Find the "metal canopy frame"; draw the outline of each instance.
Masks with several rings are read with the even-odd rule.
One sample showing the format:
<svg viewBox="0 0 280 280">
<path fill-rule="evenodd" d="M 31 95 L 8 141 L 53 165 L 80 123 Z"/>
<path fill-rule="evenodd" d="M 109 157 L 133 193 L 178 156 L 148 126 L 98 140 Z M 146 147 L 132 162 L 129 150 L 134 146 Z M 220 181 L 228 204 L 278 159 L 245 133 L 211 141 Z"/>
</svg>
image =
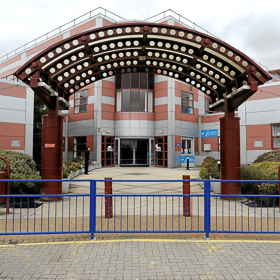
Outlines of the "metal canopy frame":
<svg viewBox="0 0 280 280">
<path fill-rule="evenodd" d="M 146 72 L 168 76 L 192 85 L 212 98 L 211 110 L 228 112 L 234 110 L 254 93 L 259 86 L 271 79 L 269 74 L 247 56 L 231 46 L 218 39 L 191 29 L 163 24 L 140 22 L 125 22 L 87 31 L 71 37 L 51 46 L 37 55 L 16 71 L 15 75 L 33 89 L 43 100 L 50 109 L 67 109 L 69 105 L 69 96 L 91 83 L 121 73 Z"/>
</svg>

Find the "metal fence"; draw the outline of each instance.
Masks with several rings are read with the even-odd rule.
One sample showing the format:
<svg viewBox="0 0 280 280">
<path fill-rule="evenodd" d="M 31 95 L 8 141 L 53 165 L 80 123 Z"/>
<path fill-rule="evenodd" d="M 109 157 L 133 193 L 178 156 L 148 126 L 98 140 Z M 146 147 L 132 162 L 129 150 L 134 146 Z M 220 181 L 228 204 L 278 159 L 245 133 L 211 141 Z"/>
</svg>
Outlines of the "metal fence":
<svg viewBox="0 0 280 280">
<path fill-rule="evenodd" d="M 211 193 L 211 180 L 75 180 L 71 183 L 79 183 L 87 186 L 88 192 L 84 194 L 40 195 L 0 195 L 1 206 L 0 211 L 0 235 L 51 234 L 63 234 L 90 233 L 93 240 L 95 233 L 188 233 L 192 232 L 204 233 L 207 239 L 210 233 L 280 233 L 279 195 L 223 195 Z M 152 184 L 172 184 L 178 186 L 176 193 L 165 192 L 157 193 L 137 193 L 140 184 L 145 187 L 152 188 Z M 179 193 L 181 185 L 187 182 L 192 183 L 204 182 L 204 191 L 194 193 L 188 194 Z M 122 192 L 111 194 L 104 194 L 104 182 L 112 182 L 113 187 L 118 184 L 122 187 L 128 185 Z M 19 180 L 0 180 L 1 181 L 19 182 Z M 20 182 L 33 182 L 36 180 L 22 180 Z M 41 180 L 51 182 L 56 182 L 59 180 Z M 269 181 L 274 184 L 280 181 Z"/>
</svg>

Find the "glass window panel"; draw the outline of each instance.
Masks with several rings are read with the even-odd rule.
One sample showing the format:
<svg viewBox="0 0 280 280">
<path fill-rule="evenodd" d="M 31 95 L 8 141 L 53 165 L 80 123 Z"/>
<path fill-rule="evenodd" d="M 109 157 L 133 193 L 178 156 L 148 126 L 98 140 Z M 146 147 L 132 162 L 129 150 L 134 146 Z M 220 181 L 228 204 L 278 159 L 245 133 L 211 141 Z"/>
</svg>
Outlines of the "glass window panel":
<svg viewBox="0 0 280 280">
<path fill-rule="evenodd" d="M 76 99 L 78 100 L 75 100 L 75 106 L 78 105 L 80 105 L 80 99 Z"/>
<path fill-rule="evenodd" d="M 121 111 L 121 90 L 119 90 L 117 91 L 116 106 L 116 111 L 119 112 Z"/>
<path fill-rule="evenodd" d="M 83 105 L 79 106 L 80 110 L 79 109 L 80 114 L 82 112 L 86 112 L 87 110 L 87 105 Z"/>
<path fill-rule="evenodd" d="M 273 125 L 273 136 L 280 136 L 280 125 Z"/>
<path fill-rule="evenodd" d="M 80 98 L 80 92 L 76 92 L 75 95 L 75 99 Z"/>
<path fill-rule="evenodd" d="M 80 104 L 87 104 L 87 98 L 83 98 L 81 99 L 80 100 Z"/>
<path fill-rule="evenodd" d="M 280 148 L 280 138 L 274 138 L 273 141 L 273 148 Z"/>
<path fill-rule="evenodd" d="M 186 99 L 182 99 L 182 105 L 187 105 L 192 107 L 193 105 L 192 101 Z"/>
<path fill-rule="evenodd" d="M 143 112 L 147 112 L 147 91 L 145 90 L 140 90 L 140 111 Z"/>
<path fill-rule="evenodd" d="M 122 107 L 122 111 L 130 111 L 130 90 L 123 90 L 123 94 Z"/>
<path fill-rule="evenodd" d="M 79 113 L 79 107 L 74 107 L 74 113 Z"/>
<path fill-rule="evenodd" d="M 189 93 L 185 92 L 182 91 L 182 98 L 187 99 L 193 100 L 193 95 Z"/>
<path fill-rule="evenodd" d="M 147 89 L 147 74 L 145 73 L 140 73 L 140 88 L 143 89 Z"/>
<path fill-rule="evenodd" d="M 139 90 L 133 90 L 132 88 L 131 93 L 131 111 L 134 112 L 139 112 Z"/>
<path fill-rule="evenodd" d="M 87 90 L 83 91 L 80 91 L 80 97 L 87 97 Z"/>
<path fill-rule="evenodd" d="M 116 89 L 120 89 L 121 87 L 121 77 L 123 76 L 119 75 L 116 75 Z"/>
<path fill-rule="evenodd" d="M 154 90 L 154 74 L 150 74 L 148 75 L 149 77 L 149 85 L 148 89 Z"/>
<path fill-rule="evenodd" d="M 130 74 L 123 74 L 123 88 L 130 88 Z"/>
<path fill-rule="evenodd" d="M 153 112 L 153 91 L 149 91 L 148 94 L 148 112 Z"/>
<path fill-rule="evenodd" d="M 131 76 L 131 88 L 139 88 L 139 73 L 132 73 Z"/>
</svg>

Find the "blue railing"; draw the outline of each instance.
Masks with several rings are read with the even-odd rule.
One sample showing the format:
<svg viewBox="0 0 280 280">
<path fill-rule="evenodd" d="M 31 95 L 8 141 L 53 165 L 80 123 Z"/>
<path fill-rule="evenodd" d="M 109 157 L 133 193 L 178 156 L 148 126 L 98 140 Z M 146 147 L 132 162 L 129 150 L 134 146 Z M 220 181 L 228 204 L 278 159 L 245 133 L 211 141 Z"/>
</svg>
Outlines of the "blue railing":
<svg viewBox="0 0 280 280">
<path fill-rule="evenodd" d="M 65 234 L 90 233 L 93 240 L 95 233 L 188 233 L 192 232 L 205 233 L 207 239 L 210 233 L 280 233 L 279 195 L 224 195 L 211 193 L 211 180 L 112 180 L 113 188 L 113 194 L 104 194 L 104 180 L 68 180 L 73 183 L 82 182 L 88 193 L 81 194 L 27 195 L 0 195 L 1 206 L 0 211 L 0 235 L 49 234 Z M 179 188 L 183 182 L 204 182 L 204 190 L 193 194 L 191 186 L 191 194 L 169 193 L 164 194 L 164 190 L 157 194 L 150 193 L 140 194 L 136 190 L 143 186 L 153 190 L 153 184 L 163 183 L 168 184 L 176 184 Z M 36 180 L 0 180 L 0 182 L 6 181 L 15 182 L 36 182 Z M 245 181 L 254 182 L 279 183 L 279 181 Z M 121 193 L 121 188 L 127 184 L 126 193 Z M 56 182 L 61 180 L 40 180 L 50 182 Z M 9 214 L 7 210 L 8 202 L 9 197 Z M 221 182 L 219 179 L 214 182 Z"/>
</svg>

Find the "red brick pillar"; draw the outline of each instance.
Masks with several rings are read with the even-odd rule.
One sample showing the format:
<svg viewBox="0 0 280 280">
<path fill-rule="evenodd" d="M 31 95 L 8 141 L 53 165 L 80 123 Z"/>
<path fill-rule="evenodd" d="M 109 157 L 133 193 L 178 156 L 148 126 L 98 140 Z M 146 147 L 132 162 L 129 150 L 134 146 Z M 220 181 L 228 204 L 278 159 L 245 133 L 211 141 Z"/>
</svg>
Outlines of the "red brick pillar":
<svg viewBox="0 0 280 280">
<path fill-rule="evenodd" d="M 240 118 L 235 116 L 233 112 L 227 112 L 224 117 L 220 118 L 220 135 L 221 139 L 220 143 L 221 151 L 221 180 L 240 180 L 241 176 L 240 159 Z M 229 194 L 233 194 L 232 195 L 241 193 L 241 187 L 240 182 L 221 182 L 221 195 Z"/>
<path fill-rule="evenodd" d="M 63 117 L 58 115 L 57 111 L 53 110 L 49 110 L 48 115 L 43 116 L 42 135 L 42 153 L 41 176 L 42 179 L 57 179 L 62 180 L 63 149 Z M 41 194 L 62 194 L 62 182 L 42 182 L 41 189 Z M 54 200 L 54 198 L 50 200 Z"/>
<path fill-rule="evenodd" d="M 190 197 L 183 197 L 183 215 L 187 217 L 190 217 L 191 215 L 191 206 Z M 183 194 L 185 195 L 189 195 L 190 193 L 190 182 L 183 182 Z M 190 176 L 188 175 L 183 175 L 183 180 L 190 180 Z"/>
<path fill-rule="evenodd" d="M 105 217 L 106 219 L 114 217 L 113 216 L 113 202 L 112 197 L 105 197 Z M 105 194 L 112 194 L 112 181 L 103 182 L 105 183 Z M 112 178 L 104 178 L 104 180 L 112 180 Z"/>
</svg>

